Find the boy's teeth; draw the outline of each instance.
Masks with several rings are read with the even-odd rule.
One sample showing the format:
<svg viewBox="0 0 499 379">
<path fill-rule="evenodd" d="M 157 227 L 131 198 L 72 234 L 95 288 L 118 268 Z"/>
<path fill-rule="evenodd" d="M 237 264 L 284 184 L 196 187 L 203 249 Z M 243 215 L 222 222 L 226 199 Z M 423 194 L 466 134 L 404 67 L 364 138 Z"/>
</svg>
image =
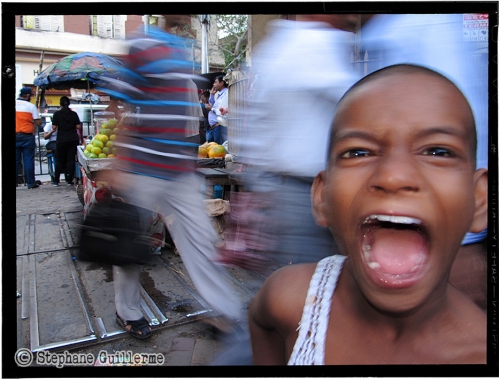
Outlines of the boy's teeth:
<svg viewBox="0 0 499 379">
<path fill-rule="evenodd" d="M 413 218 L 404 216 L 378 215 L 371 215 L 366 218 L 365 222 L 367 222 L 371 220 L 376 220 L 380 221 L 387 222 L 402 224 L 421 224 L 421 220 L 420 220 Z"/>
<path fill-rule="evenodd" d="M 381 267 L 379 263 L 375 262 L 367 262 L 367 263 L 371 269 L 379 269 Z"/>
</svg>

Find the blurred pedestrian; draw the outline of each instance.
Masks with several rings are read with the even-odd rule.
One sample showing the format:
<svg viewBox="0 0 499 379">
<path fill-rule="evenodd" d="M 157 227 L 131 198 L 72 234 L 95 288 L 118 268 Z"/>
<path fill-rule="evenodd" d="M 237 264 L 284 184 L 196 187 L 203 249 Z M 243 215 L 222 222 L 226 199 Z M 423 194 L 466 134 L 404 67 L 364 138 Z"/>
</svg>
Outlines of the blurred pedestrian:
<svg viewBox="0 0 499 379">
<path fill-rule="evenodd" d="M 35 127 L 41 126 L 41 119 L 38 111 L 35 105 L 30 102 L 31 96 L 31 87 L 23 87 L 20 92 L 20 96 L 16 101 L 16 183 L 17 187 L 18 173 L 21 162 L 21 156 L 24 171 L 25 179 L 28 189 L 38 188 L 39 186 L 35 181 L 35 171 L 34 167 L 36 143 L 35 140 Z"/>
<path fill-rule="evenodd" d="M 112 190 L 126 202 L 158 213 L 172 222 L 166 223 L 176 248 L 196 288 L 213 312 L 207 314 L 206 322 L 214 323 L 220 329 L 230 330 L 241 316 L 240 304 L 223 272 L 225 268 L 215 263 L 216 255 L 215 244 L 220 240 L 205 210 L 201 178 L 195 174 L 195 166 L 199 144 L 188 139 L 194 128 L 198 130 L 201 111 L 196 86 L 192 80 L 199 77 L 192 75 L 192 61 L 188 56 L 189 49 L 186 40 L 171 33 L 173 29 L 190 23 L 190 15 L 163 15 L 165 22 L 164 29 L 151 26 L 131 40 L 128 55 L 124 56 L 125 68 L 122 81 L 103 78 L 102 90 L 136 108 L 136 112 L 125 115 L 122 125 L 125 129 L 119 134 L 116 144 L 120 152 L 117 158 L 115 175 L 110 179 Z M 141 265 L 113 266 L 117 322 L 133 336 L 141 339 L 151 337 L 152 331 L 140 309 L 140 288 L 139 279 Z"/>
<path fill-rule="evenodd" d="M 252 96 L 249 102 L 247 120 L 248 127 L 236 143 L 240 148 L 240 159 L 246 166 L 245 184 L 254 194 L 265 193 L 272 198 L 271 208 L 267 210 L 271 220 L 268 230 L 273 232 L 275 258 L 283 262 L 296 263 L 317 261 L 338 251 L 333 239 L 327 228 L 316 226 L 311 212 L 310 191 L 314 176 L 325 167 L 327 138 L 336 104 L 347 88 L 355 82 L 357 76 L 354 72 L 350 56 L 353 46 L 353 32 L 357 26 L 358 16 L 349 14 L 312 14 L 296 16 L 296 21 L 286 20 L 270 21 L 268 35 L 256 46 L 252 61 L 252 69 L 256 75 Z"/>
<path fill-rule="evenodd" d="M 55 157 L 56 151 L 57 130 L 52 129 L 52 122 L 47 122 L 44 126 L 43 131 L 44 129 L 44 133 L 43 135 L 44 139 L 48 141 L 45 146 L 47 151 L 52 151 Z"/>
<path fill-rule="evenodd" d="M 215 142 L 221 145 L 227 140 L 227 125 L 223 125 L 224 123 L 221 116 L 226 116 L 227 111 L 222 114 L 220 109 L 226 110 L 228 107 L 228 91 L 227 84 L 224 79 L 223 75 L 220 75 L 215 78 L 213 86 L 210 92 L 209 102 L 206 106 L 209 111 L 208 117 L 209 125 L 206 134 L 206 138 L 207 142 Z"/>
<path fill-rule="evenodd" d="M 488 52 L 480 48 L 483 43 L 464 40 L 463 29 L 463 19 L 470 15 L 456 14 L 370 14 L 362 16 L 362 27 L 361 31 L 362 49 L 369 54 L 368 74 L 379 68 L 400 63 L 409 63 L 421 65 L 435 70 L 453 80 L 466 96 L 472 108 L 476 124 L 478 145 L 476 160 L 477 168 L 488 168 L 488 147 Z M 486 252 L 486 243 L 487 229 L 479 233 L 467 233 L 462 243 L 462 247 L 456 259 L 450 281 L 475 300 L 482 308 L 486 308 L 487 297 Z"/>
<path fill-rule="evenodd" d="M 56 159 L 57 151 L 57 130 L 52 129 L 52 122 L 47 122 L 44 126 L 43 130 L 44 132 L 43 136 L 45 140 L 49 140 L 48 141 L 45 146 L 46 149 L 47 163 L 49 167 L 49 172 L 51 175 L 51 183 L 54 185 Z"/>
<path fill-rule="evenodd" d="M 296 15 L 296 21 L 286 20 L 275 20 L 270 22 L 267 36 L 256 46 L 252 59 L 252 69 L 256 76 L 251 98 L 248 98 L 247 127 L 234 143 L 241 149 L 238 157 L 245 167 L 241 177 L 246 191 L 233 196 L 236 203 L 230 206 L 239 212 L 236 217 L 240 220 L 229 233 L 224 245 L 219 249 L 226 262 L 235 261 L 231 256 L 247 256 L 251 253 L 261 254 L 282 264 L 293 263 L 316 262 L 339 251 L 329 229 L 316 224 L 311 211 L 311 188 L 315 175 L 326 167 L 327 138 L 333 118 L 336 105 L 343 94 L 357 79 L 352 67 L 350 55 L 353 44 L 353 32 L 357 26 L 358 16 L 349 14 L 311 14 L 307 15 Z M 252 363 L 249 333 L 242 337 L 237 345 L 221 354 L 214 363 L 219 365 Z M 261 261 L 253 259 L 253 266 L 261 266 Z"/>
<path fill-rule="evenodd" d="M 61 109 L 55 112 L 52 119 L 52 129 L 57 132 L 56 149 L 56 163 L 54 180 L 51 185 L 58 186 L 59 184 L 61 171 L 65 176 L 65 180 L 68 186 L 72 186 L 75 173 L 75 166 L 77 150 L 77 146 L 82 143 L 81 131 L 82 125 L 77 113 L 69 109 L 70 101 L 67 96 L 62 96 L 60 100 Z"/>
<path fill-rule="evenodd" d="M 204 144 L 206 141 L 206 132 L 209 126 L 208 116 L 209 112 L 207 105 L 209 102 L 210 92 L 208 91 L 203 91 L 200 95 L 200 102 L 203 115 L 203 119 L 200 123 L 199 134 L 200 138 L 199 140 L 199 144 Z"/>
<path fill-rule="evenodd" d="M 111 97 L 110 103 L 108 107 L 104 110 L 107 112 L 113 112 L 115 117 L 118 121 L 118 123 L 121 119 L 122 114 L 124 110 L 121 104 L 121 101 L 117 99 Z"/>
</svg>

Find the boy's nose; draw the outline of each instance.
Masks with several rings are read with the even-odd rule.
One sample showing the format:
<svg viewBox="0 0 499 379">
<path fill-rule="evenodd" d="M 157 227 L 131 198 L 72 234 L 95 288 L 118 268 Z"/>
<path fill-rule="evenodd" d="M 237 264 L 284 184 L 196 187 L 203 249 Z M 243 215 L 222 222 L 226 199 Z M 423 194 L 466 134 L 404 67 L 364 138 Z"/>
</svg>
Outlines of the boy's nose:
<svg viewBox="0 0 499 379">
<path fill-rule="evenodd" d="M 418 192 L 420 188 L 418 171 L 416 167 L 416 162 L 414 162 L 410 154 L 406 153 L 390 153 L 380 157 L 377 165 L 368 182 L 368 187 L 370 191 L 382 191 L 388 193 L 396 193 L 401 191 Z"/>
</svg>

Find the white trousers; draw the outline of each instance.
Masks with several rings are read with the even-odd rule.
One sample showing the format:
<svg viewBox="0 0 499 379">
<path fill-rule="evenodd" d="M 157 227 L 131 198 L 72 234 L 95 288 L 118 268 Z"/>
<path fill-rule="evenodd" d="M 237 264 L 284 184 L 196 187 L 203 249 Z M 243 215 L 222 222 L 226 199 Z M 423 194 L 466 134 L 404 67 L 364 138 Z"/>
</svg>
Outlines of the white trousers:
<svg viewBox="0 0 499 379">
<path fill-rule="evenodd" d="M 195 174 L 187 174 L 174 181 L 170 181 L 149 177 L 119 172 L 113 180 L 113 191 L 115 186 L 118 194 L 125 202 L 160 213 L 165 217 L 173 216 L 173 222 L 168 228 L 171 236 L 187 270 L 199 294 L 214 311 L 233 320 L 241 319 L 241 304 L 235 293 L 231 289 L 231 283 L 223 274 L 224 267 L 214 262 L 216 255 L 215 244 L 219 238 L 205 210 L 203 193 L 201 191 L 202 179 Z M 140 294 L 139 277 L 141 266 L 135 265 L 127 266 L 113 266 L 113 277 L 115 293 L 115 302 L 117 313 L 126 320 L 136 320 L 143 316 L 140 310 Z"/>
</svg>

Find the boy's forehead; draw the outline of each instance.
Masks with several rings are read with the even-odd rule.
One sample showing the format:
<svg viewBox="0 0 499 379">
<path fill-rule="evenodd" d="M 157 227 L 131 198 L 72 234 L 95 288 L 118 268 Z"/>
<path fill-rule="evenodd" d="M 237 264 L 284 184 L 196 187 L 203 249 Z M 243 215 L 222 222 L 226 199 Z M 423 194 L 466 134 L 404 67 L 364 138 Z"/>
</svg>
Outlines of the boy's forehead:
<svg viewBox="0 0 499 379">
<path fill-rule="evenodd" d="M 455 107 L 459 103 L 467 103 L 466 99 L 458 89 L 445 79 L 438 76 L 423 72 L 411 73 L 405 73 L 395 72 L 377 77 L 360 84 L 349 92 L 342 100 L 337 110 L 337 117 L 344 112 L 354 112 L 360 107 L 368 107 L 384 98 L 390 98 L 391 102 L 388 105 L 393 108 L 399 106 L 406 105 L 405 101 L 410 101 L 419 100 L 423 102 L 428 101 L 432 98 L 438 99 L 445 95 L 447 99 L 454 101 L 443 102 L 442 106 Z M 352 108 L 352 103 L 355 103 L 355 108 Z"/>
<path fill-rule="evenodd" d="M 354 89 L 351 94 L 362 95 L 367 96 L 371 91 L 375 91 L 381 94 L 385 93 L 389 93 L 395 90 L 399 92 L 406 92 L 410 95 L 410 90 L 416 87 L 426 86 L 437 87 L 444 91 L 456 91 L 447 81 L 440 77 L 423 72 L 408 73 L 394 72 L 379 76 L 360 84 L 359 86 Z"/>
<path fill-rule="evenodd" d="M 474 133 L 474 127 L 473 114 L 465 97 L 453 83 L 437 75 L 418 72 L 416 73 L 391 73 L 373 78 L 351 89 L 340 102 L 333 123 L 332 137 L 334 142 L 340 130 L 345 128 L 349 129 L 377 124 L 381 125 L 402 124 L 414 124 L 430 126 L 434 123 L 447 126 L 454 125 L 468 129 L 466 133 Z"/>
<path fill-rule="evenodd" d="M 470 147 L 471 157 L 476 154 L 476 133 L 473 112 L 465 96 L 454 83 L 436 72 L 429 70 L 411 68 L 404 70 L 394 66 L 393 70 L 380 71 L 362 79 L 346 93 L 339 103 L 333 121 L 329 144 L 329 151 L 346 135 L 352 136 L 355 129 L 360 129 L 364 136 L 390 128 L 404 128 L 411 132 L 405 136 L 416 136 L 419 130 L 442 127 L 460 129 L 459 134 L 465 135 Z"/>
</svg>

